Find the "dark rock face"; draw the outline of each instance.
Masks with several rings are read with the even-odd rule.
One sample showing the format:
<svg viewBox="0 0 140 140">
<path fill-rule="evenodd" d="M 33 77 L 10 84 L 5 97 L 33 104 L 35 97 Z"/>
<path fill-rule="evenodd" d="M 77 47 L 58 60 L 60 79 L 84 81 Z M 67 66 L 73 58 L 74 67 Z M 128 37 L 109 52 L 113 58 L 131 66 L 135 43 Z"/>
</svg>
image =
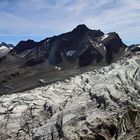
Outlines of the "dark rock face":
<svg viewBox="0 0 140 140">
<path fill-rule="evenodd" d="M 62 55 L 67 61 L 74 62 L 78 59 L 80 60 L 79 64 L 82 65 L 81 62 L 81 58 L 85 57 L 88 60 L 84 60 L 84 62 L 82 63 L 86 63 L 87 61 L 87 64 L 83 64 L 84 66 L 89 65 L 92 61 L 94 56 L 92 55 L 94 54 L 90 54 L 89 50 L 92 48 L 88 46 L 91 45 L 94 47 L 89 40 L 89 38 L 92 38 L 93 40 L 98 37 L 102 36 L 104 33 L 99 30 L 92 30 L 88 29 L 85 25 L 80 25 L 75 28 L 75 29 L 68 33 L 64 34 L 61 35 L 54 38 L 51 38 L 49 41 L 49 47 L 48 45 L 49 51 L 48 49 L 49 55 L 48 59 L 51 65 L 56 65 L 62 62 L 63 60 Z M 87 57 L 87 55 L 86 53 L 82 54 L 85 51 L 89 53 L 90 56 L 92 56 L 92 58 Z M 94 49 L 92 49 L 92 50 L 96 50 Z"/>
<path fill-rule="evenodd" d="M 114 59 L 113 55 L 119 53 L 120 49 L 124 49 L 126 47 L 125 46 L 122 41 L 116 33 L 110 33 L 107 38 L 101 39 L 104 37 L 104 33 L 102 31 L 98 30 L 92 30 L 87 27 L 88 26 L 81 24 L 83 25 L 79 25 L 70 32 L 62 34 L 58 36 L 47 38 L 39 42 L 36 42 L 32 40 L 23 41 L 19 42 L 16 46 L 10 53 L 13 54 L 24 54 L 23 61 L 24 59 L 25 65 L 29 65 L 31 66 L 36 65 L 43 62 L 47 60 L 51 65 L 57 65 L 64 62 L 64 61 L 68 61 L 74 64 L 77 60 L 79 65 L 80 66 L 85 66 L 89 65 L 93 62 L 98 63 L 102 61 L 105 55 L 106 59 L 106 62 L 110 64 Z M 103 51 L 102 52 L 101 54 L 100 49 L 103 49 L 103 45 L 107 49 Z"/>
<path fill-rule="evenodd" d="M 93 61 L 95 58 L 96 63 L 100 62 L 101 61 L 103 57 L 96 49 L 91 46 L 89 46 L 87 50 L 86 48 L 86 51 L 81 54 L 78 58 L 79 66 L 86 66 L 90 65 Z"/>
<path fill-rule="evenodd" d="M 10 53 L 14 53 L 14 52 L 18 54 L 19 54 L 27 50 L 35 48 L 37 46 L 41 45 L 41 43 L 40 42 L 36 42 L 32 40 L 29 40 L 25 41 L 21 41 L 13 48 L 15 49 L 12 49 Z"/>
<path fill-rule="evenodd" d="M 133 52 L 135 52 L 140 51 L 140 47 L 136 47 L 130 50 Z"/>
<path fill-rule="evenodd" d="M 109 65 L 112 61 L 113 59 L 113 54 L 116 53 L 116 54 L 119 53 L 120 49 L 124 49 L 123 50 L 127 47 L 126 46 L 122 41 L 117 33 L 113 32 L 114 33 L 109 33 L 109 36 L 105 39 L 104 39 L 102 43 L 103 43 L 103 44 L 106 48 L 107 52 L 106 53 L 106 61 Z"/>
<path fill-rule="evenodd" d="M 136 45 L 132 45 L 128 47 L 129 51 L 134 52 L 140 51 L 140 44 L 134 44 Z"/>
<path fill-rule="evenodd" d="M 46 47 L 42 46 L 37 46 L 31 50 L 28 50 L 30 51 L 26 53 L 28 54 L 23 54 L 23 60 L 24 66 L 32 66 L 45 62 L 47 56 L 47 52 Z"/>
</svg>

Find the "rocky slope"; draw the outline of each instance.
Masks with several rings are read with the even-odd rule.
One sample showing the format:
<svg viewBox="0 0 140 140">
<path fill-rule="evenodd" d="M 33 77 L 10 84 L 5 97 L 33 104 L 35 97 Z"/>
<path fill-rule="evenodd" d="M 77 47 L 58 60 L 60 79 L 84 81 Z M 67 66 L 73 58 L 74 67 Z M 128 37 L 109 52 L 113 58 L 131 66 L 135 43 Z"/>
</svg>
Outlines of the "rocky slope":
<svg viewBox="0 0 140 140">
<path fill-rule="evenodd" d="M 67 77 L 74 75 L 80 71 L 81 67 L 92 65 L 94 67 L 99 66 L 103 66 L 111 63 L 122 56 L 126 48 L 126 46 L 122 41 L 118 34 L 114 32 L 106 34 L 99 30 L 92 30 L 84 25 L 80 25 L 71 31 L 63 34 L 45 39 L 39 42 L 36 42 L 32 40 L 22 41 L 17 44 L 0 63 L 0 91 L 1 89 L 0 95 L 5 94 L 14 93 L 12 92 L 17 92 L 29 89 L 42 85 L 40 80 L 38 79 L 43 79 L 49 83 L 59 80 L 65 79 Z"/>
<path fill-rule="evenodd" d="M 102 68 L 96 69 L 86 73 L 80 74 L 74 77 L 45 86 L 44 86 L 27 91 L 15 94 L 7 95 L 0 96 L 0 136 L 1 140 L 48 140 L 118 140 L 140 140 L 140 52 L 131 53 L 127 52 L 127 56 L 116 62 Z"/>
</svg>

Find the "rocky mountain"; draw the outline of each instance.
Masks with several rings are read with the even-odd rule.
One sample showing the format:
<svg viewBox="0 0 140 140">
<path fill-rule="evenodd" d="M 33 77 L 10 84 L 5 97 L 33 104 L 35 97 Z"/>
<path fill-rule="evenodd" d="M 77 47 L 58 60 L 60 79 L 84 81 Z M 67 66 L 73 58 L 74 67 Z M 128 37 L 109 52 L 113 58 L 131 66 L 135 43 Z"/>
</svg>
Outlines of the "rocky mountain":
<svg viewBox="0 0 140 140">
<path fill-rule="evenodd" d="M 78 25 L 76 28 L 69 32 L 60 35 L 47 38 L 39 42 L 36 42 L 32 40 L 23 41 L 19 42 L 16 46 L 2 57 L 0 61 L 0 140 L 140 140 L 140 49 L 140 45 L 125 46 L 118 34 L 114 32 L 106 34 L 99 30 L 92 30 L 84 25 Z M 2 48 L 10 46 L 2 43 Z"/>
<path fill-rule="evenodd" d="M 106 34 L 99 30 L 93 30 L 89 29 L 86 25 L 78 25 L 76 28 L 69 32 L 60 35 L 47 38 L 39 42 L 36 42 L 32 40 L 22 41 L 17 44 L 0 63 L 1 68 L 0 71 L 0 85 L 1 94 L 11 93 L 36 87 L 41 85 L 45 83 L 51 83 L 55 81 L 64 79 L 77 73 L 79 74 L 83 71 L 82 67 L 88 66 L 99 67 L 110 64 L 114 61 L 120 58 L 124 55 L 125 50 L 127 46 L 124 44 L 118 34 L 114 32 Z M 44 79 L 44 82 L 40 82 L 40 79 Z M 89 68 L 84 68 L 87 69 Z"/>
<path fill-rule="evenodd" d="M 93 30 L 89 29 L 86 25 L 78 25 L 77 27 L 70 32 L 66 33 L 56 36 L 48 38 L 45 39 L 39 42 L 36 42 L 32 40 L 23 41 L 19 42 L 11 52 L 11 54 L 17 54 L 21 55 L 25 63 L 25 65 L 31 65 L 29 66 L 35 65 L 39 63 L 41 63 L 47 60 L 51 65 L 57 65 L 64 62 L 64 61 L 68 61 L 72 63 L 76 63 L 77 62 L 79 66 L 85 66 L 89 65 L 94 62 L 97 63 L 104 61 L 108 63 L 112 62 L 116 54 L 122 51 L 123 51 L 126 46 L 122 41 L 118 35 L 117 33 L 110 33 L 106 35 L 103 32 L 99 30 Z"/>
<path fill-rule="evenodd" d="M 128 50 L 133 52 L 140 51 L 140 44 L 134 44 L 130 46 L 129 45 Z"/>
<path fill-rule="evenodd" d="M 111 64 L 100 68 L 98 67 L 91 70 L 88 66 L 88 71 L 73 77 L 47 85 L 43 86 L 30 90 L 9 95 L 4 95 L 0 97 L 0 136 L 1 140 L 63 140 L 140 140 L 140 51 L 134 51 L 126 50 L 125 54 L 122 58 Z M 105 39 L 104 42 L 106 47 L 113 47 L 113 45 L 111 46 L 111 42 L 107 43 Z M 41 79 L 39 80 L 43 82 L 45 80 Z M 73 52 L 69 53 L 73 55 Z M 118 46 L 118 43 L 115 44 Z M 111 49 L 113 52 L 115 51 Z"/>
<path fill-rule="evenodd" d="M 11 44 L 7 44 L 3 42 L 1 43 L 0 44 L 0 58 L 5 56 L 14 46 Z"/>
</svg>

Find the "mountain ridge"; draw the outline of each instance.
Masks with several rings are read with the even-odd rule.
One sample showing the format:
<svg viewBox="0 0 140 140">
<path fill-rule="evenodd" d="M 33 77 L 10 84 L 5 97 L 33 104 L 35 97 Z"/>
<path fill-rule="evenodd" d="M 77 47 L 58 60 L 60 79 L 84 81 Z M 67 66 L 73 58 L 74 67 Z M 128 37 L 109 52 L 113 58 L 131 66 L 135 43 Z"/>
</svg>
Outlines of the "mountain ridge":
<svg viewBox="0 0 140 140">
<path fill-rule="evenodd" d="M 0 58 L 5 57 L 3 56 L 7 55 L 10 51 L 11 50 L 15 47 L 11 44 L 6 44 L 5 42 L 1 42 L 0 45 Z"/>
<path fill-rule="evenodd" d="M 44 62 L 47 59 L 51 65 L 56 65 L 64 61 L 62 60 L 65 59 L 68 61 L 75 62 L 78 58 L 79 64 L 80 65 L 89 65 L 95 58 L 96 62 L 97 62 L 104 58 L 103 57 L 97 46 L 102 44 L 105 47 L 108 54 L 106 54 L 107 63 L 111 63 L 112 58 L 113 60 L 113 54 L 111 53 L 118 53 L 119 49 L 127 46 L 122 42 L 122 41 L 117 33 L 113 32 L 108 34 L 108 39 L 100 39 L 105 35 L 102 31 L 98 30 L 92 30 L 87 27 L 88 26 L 81 24 L 83 25 L 79 25 L 71 31 L 66 33 L 61 34 L 53 37 L 47 38 L 38 42 L 36 42 L 32 40 L 22 41 L 18 43 L 10 53 L 13 54 L 21 54 L 28 50 L 32 51 L 34 55 L 34 57 L 28 58 L 30 62 L 33 61 L 33 65 L 38 64 L 38 61 Z M 83 56 L 79 57 L 81 53 L 86 50 L 87 50 L 87 54 L 88 52 L 91 58 L 82 64 L 80 63 L 84 60 L 79 59 Z M 75 51 L 75 55 L 71 57 L 66 55 L 68 51 L 72 51 L 74 50 Z M 93 54 L 94 52 L 94 57 L 90 52 L 91 50 Z M 104 54 L 106 53 L 104 50 Z M 112 46 L 114 45 L 115 47 Z M 101 46 L 100 49 L 102 48 Z M 95 55 L 97 54 L 98 56 Z"/>
<path fill-rule="evenodd" d="M 61 34 L 57 36 L 47 38 L 38 42 L 31 40 L 23 41 L 18 43 L 3 59 L 0 64 L 1 67 L 0 72 L 1 79 L 0 80 L 1 88 L 0 86 L 1 91 L 1 95 L 5 93 L 8 94 L 15 92 L 21 91 L 40 86 L 45 83 L 40 81 L 40 78 L 44 80 L 46 84 L 69 77 L 81 72 L 82 66 L 85 70 L 87 66 L 92 66 L 93 68 L 105 66 L 110 64 L 123 56 L 127 47 L 122 41 L 118 34 L 114 32 L 105 34 L 100 30 L 93 30 L 89 29 L 86 25 L 79 25 L 71 31 L 66 33 Z"/>
</svg>

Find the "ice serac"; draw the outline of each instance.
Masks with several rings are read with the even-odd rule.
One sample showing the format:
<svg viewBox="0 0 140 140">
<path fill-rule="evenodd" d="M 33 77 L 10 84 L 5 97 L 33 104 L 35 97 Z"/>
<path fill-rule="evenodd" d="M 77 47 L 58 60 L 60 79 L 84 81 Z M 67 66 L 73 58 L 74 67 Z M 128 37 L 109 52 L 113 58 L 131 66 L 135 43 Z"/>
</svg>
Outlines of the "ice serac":
<svg viewBox="0 0 140 140">
<path fill-rule="evenodd" d="M 23 140 L 21 139 L 30 140 L 92 140 L 140 140 L 140 54 L 138 50 L 137 52 L 133 52 L 128 55 L 117 61 L 112 63 L 111 65 L 89 71 L 71 78 L 48 85 L 23 92 L 18 93 L 9 95 L 4 95 L 0 97 L 0 138 L 3 140 Z M 43 78 L 39 80 L 44 82 Z"/>
</svg>

